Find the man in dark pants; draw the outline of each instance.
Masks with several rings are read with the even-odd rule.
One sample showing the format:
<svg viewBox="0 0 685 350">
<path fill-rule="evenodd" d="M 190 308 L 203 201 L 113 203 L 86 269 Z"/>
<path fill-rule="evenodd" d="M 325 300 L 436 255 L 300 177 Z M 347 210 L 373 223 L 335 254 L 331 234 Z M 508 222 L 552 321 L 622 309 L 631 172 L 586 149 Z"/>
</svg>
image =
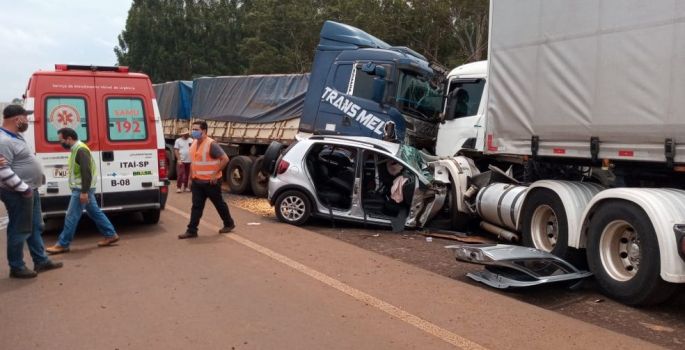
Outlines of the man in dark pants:
<svg viewBox="0 0 685 350">
<path fill-rule="evenodd" d="M 33 278 L 40 272 L 62 267 L 62 262 L 54 262 L 47 257 L 41 235 L 43 227 L 43 223 L 39 193 L 37 189 L 42 183 L 43 177 L 42 167 L 20 133 L 26 131 L 28 127 L 28 116 L 31 112 L 18 105 L 9 105 L 3 111 L 3 122 L 0 131 L 0 184 L 0 198 L 5 205 L 9 219 L 7 230 L 7 256 L 10 267 L 10 278 Z M 28 244 L 30 254 L 34 263 L 34 270 L 28 269 L 23 260 L 24 241 Z"/>
<path fill-rule="evenodd" d="M 177 237 L 181 239 L 194 238 L 198 236 L 198 226 L 204 210 L 206 199 L 209 198 L 223 221 L 223 227 L 218 233 L 229 233 L 235 226 L 234 222 L 230 215 L 229 209 L 221 194 L 221 187 L 222 171 L 227 165 L 229 160 L 227 155 L 215 141 L 207 136 L 207 123 L 203 121 L 197 121 L 192 124 L 191 136 L 196 140 L 191 146 L 189 153 L 191 159 L 190 184 L 192 195 L 192 202 L 191 217 L 186 232 Z"/>
</svg>

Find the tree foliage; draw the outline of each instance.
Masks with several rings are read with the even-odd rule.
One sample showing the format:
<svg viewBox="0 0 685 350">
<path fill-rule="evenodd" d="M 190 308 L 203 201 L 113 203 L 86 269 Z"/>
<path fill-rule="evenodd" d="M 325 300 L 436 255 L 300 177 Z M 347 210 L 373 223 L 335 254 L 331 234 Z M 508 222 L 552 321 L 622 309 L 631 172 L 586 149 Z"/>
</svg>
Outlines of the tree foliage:
<svg viewBox="0 0 685 350">
<path fill-rule="evenodd" d="M 393 45 L 409 47 L 423 54 L 431 60 L 448 67 L 485 58 L 487 43 L 488 0 L 212 0 L 134 0 L 129 12 L 125 28 L 118 38 L 119 45 L 114 48 L 119 64 L 147 73 L 156 82 L 192 78 L 203 75 L 220 75 L 294 73 L 309 71 L 321 26 L 325 20 L 333 20 L 355 26 Z"/>
</svg>

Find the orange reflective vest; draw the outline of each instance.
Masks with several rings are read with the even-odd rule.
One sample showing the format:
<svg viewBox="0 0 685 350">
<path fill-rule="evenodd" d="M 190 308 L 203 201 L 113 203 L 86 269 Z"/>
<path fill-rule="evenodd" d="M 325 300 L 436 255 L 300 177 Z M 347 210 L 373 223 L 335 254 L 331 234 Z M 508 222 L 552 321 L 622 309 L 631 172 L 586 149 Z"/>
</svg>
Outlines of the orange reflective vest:
<svg viewBox="0 0 685 350">
<path fill-rule="evenodd" d="M 209 181 L 216 172 L 216 179 L 220 179 L 222 175 L 221 169 L 219 168 L 220 160 L 216 158 L 212 158 L 210 152 L 210 146 L 215 141 L 207 136 L 198 147 L 199 142 L 196 140 L 190 147 L 189 154 L 191 158 L 191 173 L 192 179 Z"/>
</svg>

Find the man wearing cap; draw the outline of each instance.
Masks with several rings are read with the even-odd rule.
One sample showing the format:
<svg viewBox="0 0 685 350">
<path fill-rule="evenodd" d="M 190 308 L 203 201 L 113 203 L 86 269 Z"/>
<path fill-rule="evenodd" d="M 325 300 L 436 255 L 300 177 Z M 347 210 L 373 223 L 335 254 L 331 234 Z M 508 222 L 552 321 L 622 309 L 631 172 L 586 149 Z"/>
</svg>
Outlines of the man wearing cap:
<svg viewBox="0 0 685 350">
<path fill-rule="evenodd" d="M 190 192 L 190 188 L 188 186 L 188 181 L 190 170 L 191 160 L 189 154 L 190 147 L 193 141 L 189 136 L 189 132 L 187 128 L 183 128 L 180 133 L 182 136 L 175 140 L 174 151 L 177 162 L 177 193 L 181 192 L 185 189 L 186 192 Z"/>
<path fill-rule="evenodd" d="M 33 153 L 29 148 L 21 134 L 28 129 L 28 116 L 33 111 L 27 111 L 19 105 L 9 105 L 3 111 L 3 122 L 0 131 L 0 156 L 5 160 L 0 162 L 0 198 L 4 204 L 8 213 L 9 221 L 7 228 L 7 256 L 10 268 L 10 278 L 32 278 L 41 272 L 62 267 L 63 263 L 51 261 L 47 256 L 41 235 L 43 224 L 39 194 L 37 189 L 42 184 L 43 178 L 42 167 Z M 23 260 L 24 241 L 28 244 L 30 254 L 34 263 L 34 270 L 28 269 Z"/>
</svg>

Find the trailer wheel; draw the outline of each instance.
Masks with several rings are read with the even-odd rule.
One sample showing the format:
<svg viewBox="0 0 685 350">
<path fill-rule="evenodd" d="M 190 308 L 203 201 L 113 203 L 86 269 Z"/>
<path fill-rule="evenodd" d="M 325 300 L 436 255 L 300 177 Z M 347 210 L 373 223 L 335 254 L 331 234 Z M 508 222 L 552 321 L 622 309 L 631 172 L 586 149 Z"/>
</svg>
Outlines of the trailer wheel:
<svg viewBox="0 0 685 350">
<path fill-rule="evenodd" d="M 282 147 L 283 149 L 283 144 L 276 141 L 272 141 L 265 153 L 263 157 L 262 167 L 261 171 L 268 175 L 273 173 L 276 167 L 276 162 L 280 154 Z"/>
<path fill-rule="evenodd" d="M 298 226 L 303 225 L 308 220 L 311 213 L 311 208 L 309 199 L 303 192 L 295 190 L 289 190 L 279 195 L 275 202 L 275 212 L 278 219 L 282 222 Z"/>
<path fill-rule="evenodd" d="M 252 159 L 246 156 L 237 156 L 231 159 L 227 167 L 227 172 L 226 176 L 231 192 L 237 194 L 243 194 L 250 190 L 250 173 L 252 165 Z"/>
<path fill-rule="evenodd" d="M 253 163 L 251 170 L 251 176 L 250 181 L 253 193 L 258 197 L 266 197 L 268 192 L 268 187 L 269 175 L 264 173 L 262 170 L 262 166 L 264 158 L 263 156 L 259 156 Z"/>
<path fill-rule="evenodd" d="M 664 281 L 660 276 L 660 253 L 655 231 L 650 219 L 642 209 L 636 205 L 626 201 L 615 200 L 603 202 L 597 209 L 589 224 L 587 246 L 588 262 L 590 269 L 594 274 L 600 289 L 603 293 L 628 305 L 651 305 L 665 301 L 676 292 L 677 285 Z"/>
<path fill-rule="evenodd" d="M 568 224 L 565 210 L 562 202 L 558 195 L 550 190 L 542 188 L 538 188 L 532 190 L 527 196 L 522 209 L 522 241 L 525 246 L 533 247 L 553 254 L 563 259 L 568 260 L 573 263 L 571 260 L 577 260 L 577 255 L 568 248 Z"/>
</svg>

